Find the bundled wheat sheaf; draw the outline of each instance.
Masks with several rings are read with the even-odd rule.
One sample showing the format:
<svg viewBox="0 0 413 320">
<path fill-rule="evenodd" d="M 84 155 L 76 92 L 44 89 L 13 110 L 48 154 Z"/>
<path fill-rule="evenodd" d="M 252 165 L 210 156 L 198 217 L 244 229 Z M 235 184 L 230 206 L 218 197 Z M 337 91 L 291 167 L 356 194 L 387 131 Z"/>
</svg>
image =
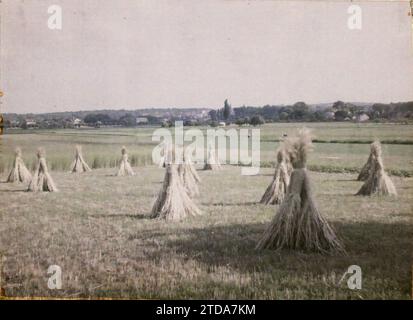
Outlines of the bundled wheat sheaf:
<svg viewBox="0 0 413 320">
<path fill-rule="evenodd" d="M 79 145 L 78 144 L 75 148 L 75 158 L 72 164 L 71 165 L 71 172 L 74 173 L 80 173 L 87 172 L 91 171 L 91 169 L 86 162 L 83 157 L 82 152 L 82 147 Z"/>
<path fill-rule="evenodd" d="M 221 170 L 222 168 L 218 156 L 215 151 L 215 147 L 211 146 L 208 149 L 208 155 L 207 160 L 204 166 L 204 170 Z"/>
<path fill-rule="evenodd" d="M 390 178 L 385 171 L 382 158 L 382 152 L 380 143 L 377 142 L 372 145 L 369 173 L 368 177 L 360 189 L 357 193 L 357 195 L 392 195 L 396 196 L 397 194 L 396 188 Z"/>
<path fill-rule="evenodd" d="M 280 204 L 283 200 L 287 191 L 290 180 L 289 164 L 290 162 L 287 152 L 285 150 L 284 146 L 281 146 L 277 153 L 277 162 L 275 172 L 272 180 L 270 184 L 267 188 L 265 192 L 260 201 L 261 204 Z"/>
<path fill-rule="evenodd" d="M 286 249 L 309 251 L 314 251 L 326 254 L 340 253 L 344 253 L 344 249 L 335 232 L 319 211 L 316 205 L 310 181 L 309 175 L 306 169 L 306 163 L 307 155 L 312 145 L 309 131 L 305 129 L 299 130 L 298 137 L 286 140 L 286 149 L 290 157 L 292 163 L 293 169 L 286 196 L 272 221 L 257 245 L 257 249 L 273 249 L 277 250 Z"/>
<path fill-rule="evenodd" d="M 35 191 L 33 192 L 39 191 L 56 192 L 58 191 L 53 180 L 48 171 L 45 156 L 45 152 L 43 148 L 39 148 L 37 152 L 38 162 L 36 169 L 28 188 L 28 191 Z"/>
<path fill-rule="evenodd" d="M 130 164 L 128 159 L 128 155 L 127 150 L 125 146 L 123 146 L 121 150 L 122 157 L 121 160 L 118 172 L 117 171 L 117 176 L 134 176 L 135 174 Z"/>
<path fill-rule="evenodd" d="M 158 165 L 161 169 L 161 167 L 165 167 L 165 160 L 166 150 L 166 146 L 164 142 L 163 142 L 160 156 L 162 157 L 160 159 Z"/>
<path fill-rule="evenodd" d="M 381 145 L 379 141 L 374 141 L 370 146 L 370 154 L 367 161 L 362 168 L 357 178 L 358 181 L 364 181 L 368 179 L 372 165 L 373 159 L 373 153 L 375 148 L 377 148 L 377 145 Z"/>
<path fill-rule="evenodd" d="M 21 150 L 18 146 L 15 150 L 15 158 L 12 169 L 8 176 L 7 181 L 7 182 L 12 183 L 28 183 L 31 181 L 32 177 L 29 171 L 26 167 L 22 158 L 22 154 Z"/>
<path fill-rule="evenodd" d="M 159 167 L 167 168 L 166 167 L 167 165 L 171 163 L 172 163 L 173 153 L 173 149 L 170 143 L 163 142 L 162 145 L 162 150 L 161 157 L 159 163 Z"/>
<path fill-rule="evenodd" d="M 194 216 L 202 214 L 196 205 L 191 199 L 187 193 L 177 170 L 177 164 L 172 163 L 167 165 L 163 185 L 153 206 L 150 216 L 152 218 L 158 218 L 168 220 L 175 220 L 173 221 L 181 220 L 189 216 Z"/>
<path fill-rule="evenodd" d="M 193 197 L 199 194 L 198 184 L 200 181 L 199 175 L 197 174 L 196 170 L 193 165 L 191 160 L 191 156 L 186 148 L 183 154 L 183 161 L 179 164 L 178 168 L 178 172 L 184 187 L 190 197 Z"/>
</svg>

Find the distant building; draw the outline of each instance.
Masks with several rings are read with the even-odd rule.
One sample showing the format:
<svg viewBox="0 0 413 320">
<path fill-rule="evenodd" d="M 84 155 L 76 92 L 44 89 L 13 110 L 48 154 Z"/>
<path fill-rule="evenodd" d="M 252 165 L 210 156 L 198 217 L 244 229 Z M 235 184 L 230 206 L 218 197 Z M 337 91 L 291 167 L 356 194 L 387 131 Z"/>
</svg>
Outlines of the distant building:
<svg viewBox="0 0 413 320">
<path fill-rule="evenodd" d="M 225 127 L 226 125 L 226 123 L 224 122 L 219 122 L 219 126 L 221 127 Z"/>
<path fill-rule="evenodd" d="M 37 127 L 37 122 L 33 119 L 26 119 L 26 124 L 27 128 L 32 128 Z"/>
<path fill-rule="evenodd" d="M 75 118 L 72 122 L 74 127 L 80 127 L 82 123 L 82 120 L 77 118 Z"/>
<path fill-rule="evenodd" d="M 136 124 L 147 124 L 148 122 L 148 118 L 144 117 L 137 117 L 136 120 Z"/>
<path fill-rule="evenodd" d="M 327 111 L 326 113 L 325 111 L 325 115 L 324 113 L 326 119 L 329 120 L 334 120 L 335 118 L 335 113 L 331 111 Z"/>
<path fill-rule="evenodd" d="M 369 120 L 370 118 L 367 114 L 363 113 L 357 116 L 357 121 L 360 122 L 364 122 Z"/>
<path fill-rule="evenodd" d="M 13 127 L 19 127 L 20 125 L 20 121 L 18 120 L 11 120 L 10 122 L 10 126 Z"/>
</svg>

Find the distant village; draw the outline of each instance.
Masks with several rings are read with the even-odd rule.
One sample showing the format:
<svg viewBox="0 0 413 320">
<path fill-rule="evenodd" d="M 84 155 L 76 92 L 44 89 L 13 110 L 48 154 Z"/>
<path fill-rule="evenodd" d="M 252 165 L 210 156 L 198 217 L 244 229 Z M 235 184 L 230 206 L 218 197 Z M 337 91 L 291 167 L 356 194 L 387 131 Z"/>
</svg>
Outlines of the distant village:
<svg viewBox="0 0 413 320">
<path fill-rule="evenodd" d="M 379 103 L 370 104 L 366 103 L 348 103 L 341 101 L 329 104 L 308 105 L 303 102 L 298 102 L 292 105 L 273 106 L 269 105 L 258 107 L 248 106 L 232 107 L 229 101 L 225 100 L 222 107 L 217 109 L 207 108 L 198 108 L 182 109 L 176 108 L 128 110 L 108 110 L 65 112 L 38 114 L 4 114 L 4 129 L 36 129 L 104 127 L 110 126 L 115 127 L 160 126 L 168 127 L 174 125 L 175 121 L 182 121 L 185 126 L 196 126 L 200 125 L 221 126 L 232 124 L 241 125 L 259 125 L 269 122 L 318 122 L 339 121 L 362 122 L 411 122 L 413 118 L 413 102 L 406 102 L 385 104 Z"/>
</svg>

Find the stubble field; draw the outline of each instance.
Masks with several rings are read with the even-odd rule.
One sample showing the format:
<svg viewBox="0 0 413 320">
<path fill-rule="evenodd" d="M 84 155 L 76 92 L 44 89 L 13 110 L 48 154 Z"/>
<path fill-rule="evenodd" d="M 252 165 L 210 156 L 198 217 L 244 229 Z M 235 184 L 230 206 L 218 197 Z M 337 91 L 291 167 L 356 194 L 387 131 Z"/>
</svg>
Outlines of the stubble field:
<svg viewBox="0 0 413 320">
<path fill-rule="evenodd" d="M 361 185 L 347 169 L 360 167 L 368 156 L 369 145 L 364 143 L 376 138 L 392 142 L 383 146 L 385 167 L 398 172 L 411 172 L 413 147 L 405 142 L 413 140 L 411 126 L 370 125 L 362 126 L 351 124 L 314 124 L 313 130 L 318 140 L 308 162 L 316 171 L 311 172 L 317 202 L 322 213 L 331 223 L 344 243 L 347 252 L 346 256 L 325 256 L 313 253 L 256 251 L 255 245 L 278 208 L 257 204 L 271 179 L 273 168 L 263 168 L 257 176 L 242 176 L 239 166 L 226 166 L 219 172 L 199 171 L 202 181 L 200 187 L 201 195 L 195 199 L 204 215 L 174 223 L 147 219 L 147 215 L 163 180 L 164 170 L 150 164 L 150 154 L 155 143 L 151 142 L 151 129 L 100 130 L 17 133 L 2 136 L 1 155 L 3 170 L 0 176 L 2 183 L 6 178 L 15 145 L 22 146 L 27 164 L 35 161 L 32 154 L 37 146 L 44 145 L 52 175 L 59 189 L 59 193 L 26 193 L 25 186 L 0 183 L 0 247 L 2 274 L 1 285 L 9 296 L 106 297 L 141 298 L 344 299 L 410 299 L 411 293 L 413 222 L 411 209 L 413 180 L 403 174 L 391 176 L 399 193 L 398 198 L 353 196 Z M 283 132 L 290 134 L 301 124 L 265 125 L 261 130 L 262 162 L 273 162 L 278 139 Z M 101 161 L 92 172 L 79 175 L 69 174 L 62 160 L 69 166 L 73 156 L 74 143 L 82 143 L 86 160 L 92 163 Z M 120 146 L 128 145 L 131 155 L 136 157 L 134 177 L 114 177 Z M 359 265 L 363 271 L 362 290 L 350 290 L 345 281 L 338 282 L 350 265 Z M 62 268 L 62 290 L 50 290 L 47 286 L 47 268 L 54 263 Z"/>
</svg>

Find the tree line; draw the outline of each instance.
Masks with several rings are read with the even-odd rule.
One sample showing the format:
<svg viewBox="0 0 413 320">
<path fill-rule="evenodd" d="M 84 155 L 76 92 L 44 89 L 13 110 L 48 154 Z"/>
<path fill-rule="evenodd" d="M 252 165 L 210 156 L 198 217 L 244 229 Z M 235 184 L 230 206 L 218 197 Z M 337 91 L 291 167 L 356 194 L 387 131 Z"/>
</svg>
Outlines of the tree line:
<svg viewBox="0 0 413 320">
<path fill-rule="evenodd" d="M 157 116 L 149 114 L 151 110 L 147 108 L 145 115 L 146 125 L 152 125 L 173 126 L 175 121 L 183 121 L 185 126 L 207 125 L 218 126 L 222 122 L 240 125 L 260 125 L 266 122 L 308 122 L 343 121 L 410 122 L 413 118 L 413 102 L 360 104 L 338 101 L 332 104 L 318 105 L 309 105 L 304 102 L 297 102 L 291 105 L 266 105 L 261 107 L 251 106 L 232 107 L 227 98 L 222 108 L 208 110 L 186 109 L 178 109 L 178 108 L 163 110 L 161 114 L 159 110 L 155 109 L 151 112 Z M 77 126 L 75 119 L 80 120 L 82 125 L 95 127 L 104 126 L 114 126 L 133 127 L 139 125 L 136 117 L 140 117 L 139 110 L 132 111 L 120 110 L 103 110 L 99 111 L 71 113 L 67 112 L 37 115 L 4 114 L 4 128 L 17 127 L 26 129 L 31 127 L 29 119 L 35 119 L 35 128 L 72 128 Z M 202 111 L 206 113 L 201 115 Z"/>
<path fill-rule="evenodd" d="M 309 105 L 304 102 L 297 102 L 292 105 L 281 106 L 273 105 L 266 105 L 261 107 L 247 106 L 232 108 L 226 100 L 223 108 L 216 110 L 211 110 L 209 114 L 212 121 L 220 121 L 233 122 L 240 125 L 247 124 L 257 125 L 266 122 L 276 122 L 280 121 L 301 122 L 343 121 L 350 120 L 359 120 L 360 116 L 364 116 L 363 121 L 369 120 L 378 121 L 404 121 L 413 119 L 413 102 L 406 102 L 383 104 L 385 103 L 363 104 L 357 105 L 357 104 L 338 101 L 329 106 L 317 105 Z"/>
</svg>

